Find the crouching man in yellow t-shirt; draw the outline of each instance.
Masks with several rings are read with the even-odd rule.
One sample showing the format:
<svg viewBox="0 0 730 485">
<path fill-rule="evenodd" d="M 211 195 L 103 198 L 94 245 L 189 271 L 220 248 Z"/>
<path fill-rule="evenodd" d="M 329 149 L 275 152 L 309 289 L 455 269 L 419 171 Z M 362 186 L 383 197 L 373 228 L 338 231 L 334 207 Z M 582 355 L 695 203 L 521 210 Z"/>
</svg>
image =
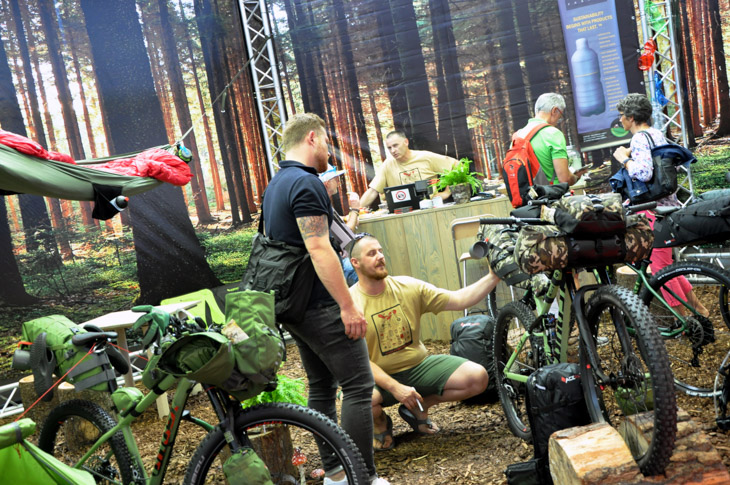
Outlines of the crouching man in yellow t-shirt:
<svg viewBox="0 0 730 485">
<path fill-rule="evenodd" d="M 378 240 L 369 235 L 358 235 L 351 248 L 351 261 L 360 281 L 350 288 L 353 299 L 363 310 L 367 323 L 366 339 L 371 366 L 376 385 L 373 392 L 372 405 L 374 424 L 374 447 L 375 451 L 392 449 L 395 443 L 392 434 L 392 420 L 383 409 L 401 402 L 398 413 L 419 434 L 435 434 L 439 429 L 428 417 L 429 408 L 439 403 L 463 400 L 482 393 L 488 385 L 488 375 L 483 366 L 460 357 L 448 355 L 429 355 L 420 338 L 420 316 L 428 312 L 455 311 L 463 310 L 483 300 L 500 280 L 493 272 L 471 285 L 456 291 L 445 290 L 411 277 L 403 276 L 389 276 L 382 248 Z"/>
</svg>

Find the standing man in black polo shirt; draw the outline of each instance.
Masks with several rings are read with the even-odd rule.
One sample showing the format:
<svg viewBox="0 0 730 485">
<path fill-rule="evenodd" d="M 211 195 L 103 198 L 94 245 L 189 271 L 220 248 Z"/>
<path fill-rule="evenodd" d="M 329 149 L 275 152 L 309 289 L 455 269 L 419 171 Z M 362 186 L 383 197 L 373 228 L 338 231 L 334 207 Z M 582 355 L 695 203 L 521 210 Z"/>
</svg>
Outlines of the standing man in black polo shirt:
<svg viewBox="0 0 730 485">
<path fill-rule="evenodd" d="M 373 460 L 371 399 L 374 382 L 364 338 L 367 326 L 361 309 L 356 306 L 346 284 L 339 258 L 331 244 L 329 230 L 333 217 L 333 210 L 325 186 L 316 175 L 327 169 L 329 155 L 327 133 L 323 120 L 315 114 L 298 114 L 287 121 L 282 142 L 285 159 L 268 186 L 263 205 L 265 232 L 269 237 L 293 245 L 307 248 L 317 275 L 314 282 L 307 310 L 301 323 L 284 326 L 296 341 L 309 382 L 308 406 L 323 413 L 337 422 L 335 402 L 338 385 L 342 387 L 343 395 L 341 425 L 358 446 L 367 465 L 372 485 L 388 485 L 388 481 L 377 477 Z M 328 457 L 322 457 L 325 467 L 325 485 L 345 485 L 347 481 L 342 470 L 328 468 Z"/>
</svg>

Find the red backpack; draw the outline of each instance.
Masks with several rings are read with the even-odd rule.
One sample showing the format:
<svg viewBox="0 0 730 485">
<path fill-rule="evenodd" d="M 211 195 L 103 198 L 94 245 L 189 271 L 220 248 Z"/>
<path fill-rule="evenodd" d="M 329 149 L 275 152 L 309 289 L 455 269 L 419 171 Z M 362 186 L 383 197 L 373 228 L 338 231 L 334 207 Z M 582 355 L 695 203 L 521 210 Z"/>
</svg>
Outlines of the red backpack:
<svg viewBox="0 0 730 485">
<path fill-rule="evenodd" d="M 507 152 L 502 167 L 501 172 L 505 185 L 507 194 L 514 208 L 520 207 L 526 204 L 526 195 L 532 185 L 534 185 L 534 180 L 541 168 L 541 167 L 530 142 L 537 132 L 543 128 L 549 126 L 547 123 L 540 123 L 533 127 L 524 139 L 518 135 L 519 131 L 513 135 L 510 149 Z"/>
</svg>

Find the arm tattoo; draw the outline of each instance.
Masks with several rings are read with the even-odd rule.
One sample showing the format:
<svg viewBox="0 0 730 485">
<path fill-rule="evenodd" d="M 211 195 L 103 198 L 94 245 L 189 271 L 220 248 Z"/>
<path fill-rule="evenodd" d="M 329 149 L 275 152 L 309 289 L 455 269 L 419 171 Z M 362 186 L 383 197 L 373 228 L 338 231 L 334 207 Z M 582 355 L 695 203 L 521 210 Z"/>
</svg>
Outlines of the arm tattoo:
<svg viewBox="0 0 730 485">
<path fill-rule="evenodd" d="M 311 237 L 316 237 L 327 236 L 329 232 L 329 227 L 327 224 L 327 218 L 325 214 L 320 216 L 309 216 L 301 217 L 296 219 L 303 241 Z"/>
</svg>

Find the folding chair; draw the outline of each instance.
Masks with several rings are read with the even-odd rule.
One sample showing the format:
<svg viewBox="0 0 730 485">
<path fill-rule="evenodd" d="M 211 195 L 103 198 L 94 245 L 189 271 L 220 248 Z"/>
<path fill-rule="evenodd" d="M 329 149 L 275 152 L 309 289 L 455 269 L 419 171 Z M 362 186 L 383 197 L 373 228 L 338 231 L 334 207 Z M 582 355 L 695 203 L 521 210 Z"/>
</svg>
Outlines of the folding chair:
<svg viewBox="0 0 730 485">
<path fill-rule="evenodd" d="M 457 241 L 467 238 L 471 238 L 474 243 L 476 240 L 476 236 L 480 226 L 479 221 L 479 217 L 494 217 L 487 214 L 488 215 L 474 216 L 454 219 L 451 224 L 452 239 L 455 259 L 457 263 L 457 269 L 461 288 L 467 286 L 467 278 L 466 263 L 472 258 L 468 251 L 461 254 L 458 253 L 457 246 Z M 468 315 L 468 309 L 464 309 L 464 316 Z"/>
</svg>

